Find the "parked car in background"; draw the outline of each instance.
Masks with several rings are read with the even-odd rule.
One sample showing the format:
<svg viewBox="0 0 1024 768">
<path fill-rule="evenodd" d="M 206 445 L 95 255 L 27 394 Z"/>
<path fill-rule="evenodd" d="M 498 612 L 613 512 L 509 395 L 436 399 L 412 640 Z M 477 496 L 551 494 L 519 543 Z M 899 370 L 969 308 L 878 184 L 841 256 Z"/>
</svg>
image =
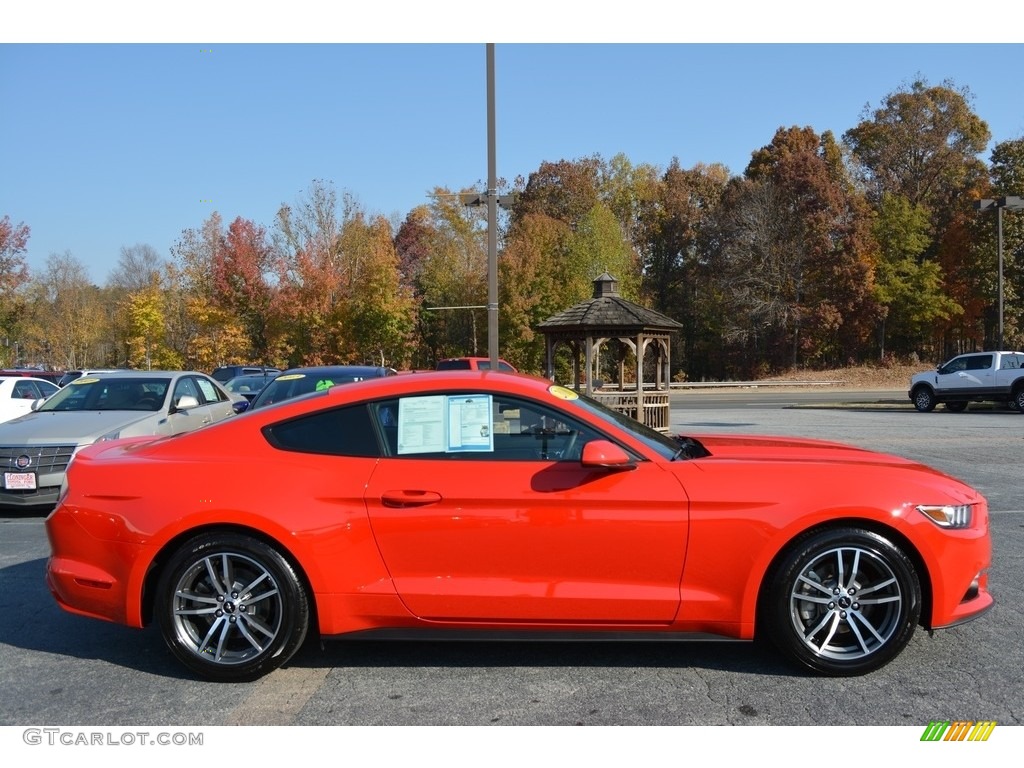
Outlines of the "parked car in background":
<svg viewBox="0 0 1024 768">
<path fill-rule="evenodd" d="M 196 675 L 219 681 L 250 681 L 286 663 L 309 636 L 366 638 L 523 637 L 578 639 L 770 639 L 795 666 L 825 675 L 858 676 L 887 664 L 907 645 L 919 624 L 930 630 L 961 624 L 993 607 L 988 578 L 992 552 L 988 505 L 977 489 L 911 460 L 828 441 L 749 435 L 666 436 L 571 390 L 537 378 L 491 371 L 384 377 L 327 389 L 172 439 L 117 442 L 85 448 L 69 469 L 67 494 L 45 523 L 51 547 L 46 580 L 58 604 L 70 611 L 139 628 L 155 622 L 172 654 Z"/>
<path fill-rule="evenodd" d="M 45 380 L 51 383 L 58 384 L 63 375 L 63 372 L 49 371 L 33 368 L 16 368 L 12 369 L 4 369 L 0 370 L 0 376 L 30 377 Z"/>
<path fill-rule="evenodd" d="M 30 412 L 33 402 L 42 398 L 46 398 L 59 391 L 59 387 L 48 380 L 33 377 L 13 376 L 6 376 L 0 375 L 0 423 L 7 421 Z"/>
<path fill-rule="evenodd" d="M 1024 353 L 1015 351 L 990 351 L 958 355 L 933 370 L 916 374 L 911 379 L 908 395 L 917 410 L 921 412 L 930 412 L 940 403 L 944 403 L 947 410 L 958 412 L 965 411 L 970 402 L 992 402 L 1005 403 L 1024 413 Z"/>
<path fill-rule="evenodd" d="M 346 384 L 374 378 L 396 375 L 395 369 L 387 367 L 338 365 L 302 367 L 289 369 L 274 378 L 252 401 L 249 410 L 260 408 L 302 395 L 317 391 L 322 391 L 338 384 Z"/>
<path fill-rule="evenodd" d="M 215 368 L 211 375 L 217 381 L 223 383 L 240 376 L 253 375 L 267 375 L 274 376 L 280 373 L 280 368 L 255 365 L 230 365 Z"/>
<path fill-rule="evenodd" d="M 436 370 L 489 370 L 491 367 L 491 362 L 489 357 L 459 357 L 457 358 L 450 358 L 439 361 L 436 366 Z M 517 369 L 503 359 L 498 359 L 498 369 L 505 372 L 517 372 Z"/>
<path fill-rule="evenodd" d="M 273 380 L 277 374 L 269 372 L 265 374 L 256 374 L 237 376 L 223 383 L 225 390 L 231 394 L 243 396 L 247 401 L 251 402 L 267 384 Z"/>
<path fill-rule="evenodd" d="M 203 373 L 168 371 L 135 371 L 92 375 L 78 378 L 39 404 L 32 412 L 0 424 L 0 508 L 41 509 L 53 506 L 57 499 L 66 469 L 73 456 L 85 445 L 125 437 L 147 435 L 169 435 L 194 430 L 234 415 L 231 398 L 216 381 Z"/>
</svg>

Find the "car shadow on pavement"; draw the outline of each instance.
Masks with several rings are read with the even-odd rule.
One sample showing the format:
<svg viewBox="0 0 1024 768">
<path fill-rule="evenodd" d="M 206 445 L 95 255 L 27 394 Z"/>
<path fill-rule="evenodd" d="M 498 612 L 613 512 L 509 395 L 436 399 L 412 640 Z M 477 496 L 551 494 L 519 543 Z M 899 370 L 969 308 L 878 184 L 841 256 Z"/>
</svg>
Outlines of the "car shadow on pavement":
<svg viewBox="0 0 1024 768">
<path fill-rule="evenodd" d="M 139 630 L 69 613 L 60 608 L 46 587 L 45 578 L 46 558 L 40 558 L 0 568 L 0 614 L 5 618 L 0 624 L 0 645 L 31 652 L 88 660 L 95 660 L 148 673 L 172 677 L 183 677 L 181 668 L 166 649 L 158 633 L 151 628 Z"/>
<path fill-rule="evenodd" d="M 786 663 L 769 644 L 758 642 L 691 640 L 543 640 L 539 639 L 385 640 L 333 638 L 325 639 L 312 638 L 308 640 L 288 665 L 293 667 L 398 668 L 434 667 L 439 668 L 507 667 L 660 668 L 688 668 L 789 677 L 811 676 Z"/>
</svg>

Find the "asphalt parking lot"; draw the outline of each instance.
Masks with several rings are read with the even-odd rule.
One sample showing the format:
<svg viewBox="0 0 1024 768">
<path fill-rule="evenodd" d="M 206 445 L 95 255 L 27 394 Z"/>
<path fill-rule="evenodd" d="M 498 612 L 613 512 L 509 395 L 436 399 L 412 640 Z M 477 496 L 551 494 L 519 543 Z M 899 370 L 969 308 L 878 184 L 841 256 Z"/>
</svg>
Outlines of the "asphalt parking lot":
<svg viewBox="0 0 1024 768">
<path fill-rule="evenodd" d="M 71 615 L 58 609 L 44 587 L 43 573 L 48 547 L 40 517 L 0 517 L 0 725 L 21 726 L 55 723 L 72 726 L 175 724 L 182 726 L 259 725 L 830 725 L 921 726 L 937 719 L 994 720 L 1003 725 L 1022 725 L 1021 692 L 1024 688 L 1024 589 L 1020 576 L 1024 569 L 1024 414 L 989 409 L 953 414 L 846 401 L 757 403 L 757 398 L 713 407 L 674 395 L 671 425 L 676 432 L 776 433 L 835 439 L 920 460 L 971 483 L 989 497 L 995 557 L 990 579 L 997 605 L 974 622 L 930 635 L 920 630 L 897 660 L 869 676 L 847 679 L 819 678 L 793 670 L 767 649 L 739 643 L 399 643 L 338 642 L 307 645 L 288 666 L 253 684 L 214 684 L 193 679 L 172 659 L 154 628 L 137 631 Z"/>
</svg>

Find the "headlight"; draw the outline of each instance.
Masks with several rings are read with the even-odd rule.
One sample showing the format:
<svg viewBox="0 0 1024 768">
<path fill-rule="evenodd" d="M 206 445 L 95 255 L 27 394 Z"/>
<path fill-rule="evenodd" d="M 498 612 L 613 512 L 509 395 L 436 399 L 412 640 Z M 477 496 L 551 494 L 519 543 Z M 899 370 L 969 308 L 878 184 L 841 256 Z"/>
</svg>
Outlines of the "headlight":
<svg viewBox="0 0 1024 768">
<path fill-rule="evenodd" d="M 97 443 L 119 439 L 121 431 L 120 429 L 113 431 L 109 432 L 99 437 L 95 442 Z"/>
<path fill-rule="evenodd" d="M 916 509 L 937 525 L 943 528 L 956 529 L 970 528 L 973 517 L 973 505 L 965 504 L 963 505 L 918 505 Z"/>
</svg>

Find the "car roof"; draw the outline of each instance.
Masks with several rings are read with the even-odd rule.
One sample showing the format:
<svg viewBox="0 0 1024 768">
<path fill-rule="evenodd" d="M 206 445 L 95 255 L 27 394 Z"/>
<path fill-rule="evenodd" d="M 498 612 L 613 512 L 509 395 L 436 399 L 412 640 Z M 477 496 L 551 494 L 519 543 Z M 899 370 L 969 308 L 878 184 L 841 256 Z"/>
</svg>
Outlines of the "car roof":
<svg viewBox="0 0 1024 768">
<path fill-rule="evenodd" d="M 354 402 L 365 399 L 393 396 L 411 395 L 446 390 L 465 392 L 471 391 L 476 387 L 486 387 L 488 383 L 498 385 L 506 391 L 526 395 L 545 392 L 555 383 L 546 378 L 524 374 L 490 370 L 446 370 L 442 371 L 425 371 L 414 376 L 390 376 L 370 378 L 330 389 L 331 397 Z M 290 401 L 283 401 L 275 406 L 282 407 L 301 398 L 295 398 Z"/>
<path fill-rule="evenodd" d="M 300 374 L 316 375 L 333 374 L 371 374 L 378 375 L 382 371 L 387 371 L 392 370 L 385 367 L 375 366 L 351 365 L 326 365 L 322 366 L 312 366 L 291 368 L 281 372 L 281 376 Z"/>
<path fill-rule="evenodd" d="M 195 371 L 153 370 L 117 370 L 115 371 L 88 371 L 80 378 L 99 378 L 104 380 L 113 379 L 148 377 L 168 378 L 177 376 L 194 375 L 210 379 L 209 375 L 201 372 Z"/>
</svg>

